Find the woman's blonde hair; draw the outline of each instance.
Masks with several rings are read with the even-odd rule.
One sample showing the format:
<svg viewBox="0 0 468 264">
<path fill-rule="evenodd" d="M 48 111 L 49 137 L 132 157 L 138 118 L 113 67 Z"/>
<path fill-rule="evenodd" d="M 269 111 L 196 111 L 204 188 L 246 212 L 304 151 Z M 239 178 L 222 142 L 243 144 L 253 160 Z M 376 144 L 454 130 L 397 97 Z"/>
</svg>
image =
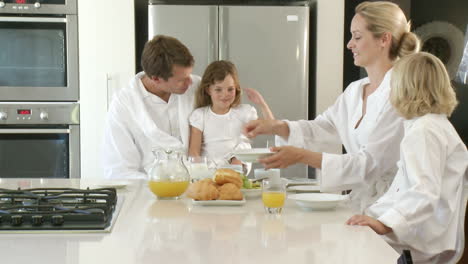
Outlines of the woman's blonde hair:
<svg viewBox="0 0 468 264">
<path fill-rule="evenodd" d="M 443 63 L 435 56 L 429 53 L 423 52 L 419 52 L 405 57 L 397 61 L 394 66 L 391 79 L 391 91 L 390 100 L 392 104 L 401 115 L 407 119 L 409 119 L 430 113 L 451 115 L 458 102 L 448 74 Z"/>
<path fill-rule="evenodd" d="M 389 57 L 392 61 L 406 55 L 418 52 L 420 47 L 420 42 L 418 37 L 414 33 L 410 32 L 411 24 L 406 18 L 402 10 L 394 3 L 383 1 L 379 1 L 377 2 L 363 2 L 355 8 L 355 13 L 363 17 L 367 23 L 367 29 L 372 33 L 375 38 L 380 38 L 384 33 L 389 32 L 392 36 L 392 43 L 390 49 Z"/>
<path fill-rule="evenodd" d="M 236 92 L 236 95 L 231 107 L 234 107 L 240 104 L 241 92 L 239 80 L 237 70 L 234 64 L 228 61 L 221 60 L 219 61 L 215 61 L 208 65 L 203 75 L 200 85 L 196 91 L 195 102 L 195 107 L 197 108 L 212 105 L 211 97 L 208 92 L 210 86 L 218 82 L 222 81 L 229 75 L 233 78 Z"/>
</svg>

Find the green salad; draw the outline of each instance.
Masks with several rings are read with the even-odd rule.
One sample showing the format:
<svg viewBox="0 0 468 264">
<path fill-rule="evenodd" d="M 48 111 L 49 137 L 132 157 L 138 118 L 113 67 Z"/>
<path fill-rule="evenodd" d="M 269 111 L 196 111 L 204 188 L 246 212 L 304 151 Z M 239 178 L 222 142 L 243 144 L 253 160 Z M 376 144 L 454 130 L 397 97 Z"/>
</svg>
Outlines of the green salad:
<svg viewBox="0 0 468 264">
<path fill-rule="evenodd" d="M 261 183 L 255 182 L 253 184 L 252 180 L 248 179 L 246 175 L 242 174 L 240 174 L 241 178 L 242 178 L 243 184 L 242 188 L 247 189 L 259 189 L 261 187 L 260 184 Z"/>
</svg>

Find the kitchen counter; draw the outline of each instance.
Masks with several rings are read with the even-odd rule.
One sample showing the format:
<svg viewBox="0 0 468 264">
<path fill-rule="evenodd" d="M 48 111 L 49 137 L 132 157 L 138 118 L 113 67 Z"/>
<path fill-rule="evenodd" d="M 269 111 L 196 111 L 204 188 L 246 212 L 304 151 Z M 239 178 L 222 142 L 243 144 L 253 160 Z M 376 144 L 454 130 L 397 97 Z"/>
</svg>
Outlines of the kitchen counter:
<svg viewBox="0 0 468 264">
<path fill-rule="evenodd" d="M 124 200 L 119 216 L 110 233 L 71 234 L 67 233 L 35 234 L 0 234 L 0 255 L 1 263 L 9 264 L 36 263 L 61 264 L 108 263 L 116 264 L 173 263 L 227 263 L 290 263 L 294 264 L 311 263 L 396 263 L 398 255 L 382 238 L 367 227 L 348 226 L 343 223 L 351 216 L 350 210 L 343 206 L 331 211 L 304 211 L 291 200 L 287 200 L 281 217 L 277 218 L 264 214 L 261 199 L 250 199 L 244 206 L 221 207 L 194 206 L 189 199 L 170 201 L 158 201 L 142 181 L 135 181 L 124 189 L 119 189 L 118 198 Z M 94 184 L 92 181 L 68 180 L 52 180 L 0 179 L 0 187 L 5 188 L 70 187 L 85 188 Z"/>
</svg>

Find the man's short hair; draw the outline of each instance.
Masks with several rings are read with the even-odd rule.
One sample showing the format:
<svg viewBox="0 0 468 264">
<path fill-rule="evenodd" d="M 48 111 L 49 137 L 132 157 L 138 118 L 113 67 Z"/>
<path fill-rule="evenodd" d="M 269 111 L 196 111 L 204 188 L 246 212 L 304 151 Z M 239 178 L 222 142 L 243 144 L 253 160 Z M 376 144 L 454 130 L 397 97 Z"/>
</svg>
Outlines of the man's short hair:
<svg viewBox="0 0 468 264">
<path fill-rule="evenodd" d="M 177 39 L 169 36 L 157 35 L 155 37 L 147 42 L 144 47 L 141 58 L 141 64 L 143 69 L 147 76 L 151 77 L 153 76 L 161 78 L 167 81 L 172 75 L 173 66 L 176 65 L 184 67 L 192 67 L 194 64 L 194 59 L 188 48 Z"/>
</svg>

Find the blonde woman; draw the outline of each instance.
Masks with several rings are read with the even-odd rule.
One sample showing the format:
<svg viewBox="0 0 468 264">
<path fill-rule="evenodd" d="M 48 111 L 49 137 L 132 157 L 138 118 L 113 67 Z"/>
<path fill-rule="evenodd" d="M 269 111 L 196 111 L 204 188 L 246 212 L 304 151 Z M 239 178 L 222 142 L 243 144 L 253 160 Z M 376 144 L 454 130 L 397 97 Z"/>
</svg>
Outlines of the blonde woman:
<svg viewBox="0 0 468 264">
<path fill-rule="evenodd" d="M 463 251 L 464 238 L 463 229 L 463 209 L 466 203 L 463 193 L 464 183 L 464 175 L 468 167 L 468 153 L 465 145 L 448 119 L 457 104 L 456 98 L 448 75 L 442 62 L 430 53 L 421 53 L 402 58 L 394 67 L 391 84 L 392 88 L 391 101 L 397 110 L 405 119 L 405 135 L 401 143 L 399 169 L 388 192 L 366 210 L 366 215 L 356 215 L 348 220 L 346 224 L 370 226 L 378 234 L 385 235 L 388 242 L 398 251 L 409 248 L 415 263 L 454 263 Z"/>
<path fill-rule="evenodd" d="M 397 169 L 395 164 L 398 159 L 399 143 L 403 136 L 403 121 L 394 110 L 389 101 L 391 70 L 396 60 L 401 57 L 419 51 L 419 39 L 410 31 L 410 27 L 403 12 L 395 3 L 380 2 L 364 2 L 358 5 L 355 10 L 356 14 L 352 20 L 351 29 L 352 37 L 346 46 L 353 54 L 355 66 L 365 67 L 368 77 L 351 83 L 334 104 L 314 120 L 288 121 L 253 121 L 245 126 L 244 133 L 251 138 L 261 134 L 274 134 L 283 138 L 288 146 L 274 147 L 275 154 L 260 161 L 267 168 L 284 168 L 296 163 L 303 163 L 315 168 L 321 169 L 321 191 L 352 190 L 350 197 L 355 210 L 362 212 L 388 189 Z M 319 146 L 338 141 L 343 144 L 347 153 L 342 155 L 318 152 Z"/>
</svg>

